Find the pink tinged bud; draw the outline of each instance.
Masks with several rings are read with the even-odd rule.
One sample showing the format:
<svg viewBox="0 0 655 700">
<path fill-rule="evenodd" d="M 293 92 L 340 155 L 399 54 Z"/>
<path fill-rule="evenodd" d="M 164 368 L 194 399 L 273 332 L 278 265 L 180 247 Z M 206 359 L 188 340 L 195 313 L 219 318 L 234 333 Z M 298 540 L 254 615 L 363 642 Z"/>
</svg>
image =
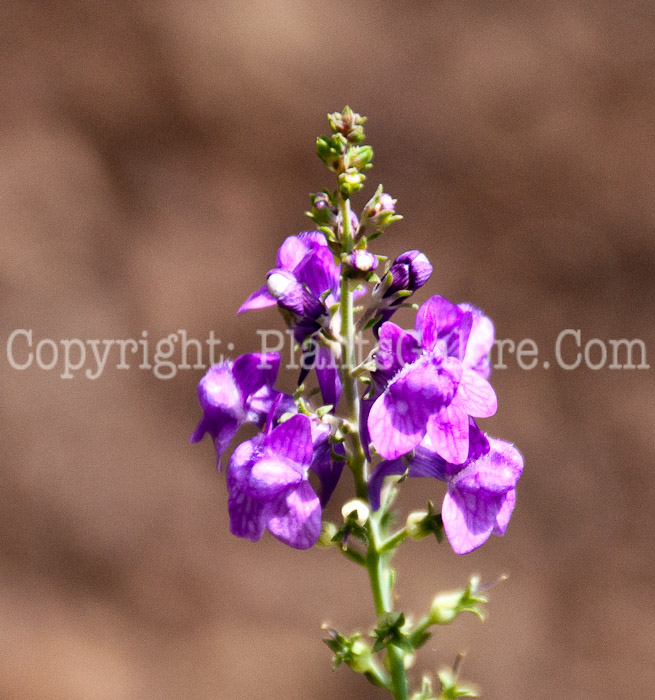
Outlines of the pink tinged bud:
<svg viewBox="0 0 655 700">
<path fill-rule="evenodd" d="M 374 271 L 378 266 L 379 263 L 377 257 L 368 251 L 362 250 L 355 250 L 348 255 L 346 259 L 347 265 L 354 270 L 365 273 Z"/>
<path fill-rule="evenodd" d="M 387 212 L 395 212 L 395 201 L 389 194 L 383 193 L 380 198 L 378 205 L 376 208 L 376 213 Z"/>
</svg>

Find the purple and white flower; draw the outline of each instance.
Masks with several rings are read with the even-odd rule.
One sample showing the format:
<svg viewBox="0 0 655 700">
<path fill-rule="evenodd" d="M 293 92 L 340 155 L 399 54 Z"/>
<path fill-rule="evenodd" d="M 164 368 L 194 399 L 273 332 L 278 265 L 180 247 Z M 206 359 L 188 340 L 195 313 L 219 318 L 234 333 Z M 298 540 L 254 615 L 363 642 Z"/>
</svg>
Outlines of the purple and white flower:
<svg viewBox="0 0 655 700">
<path fill-rule="evenodd" d="M 497 403 L 495 392 L 484 376 L 470 365 L 475 360 L 476 366 L 483 361 L 475 350 L 470 360 L 465 356 L 473 322 L 473 311 L 465 310 L 438 296 L 433 296 L 421 306 L 416 317 L 415 332 L 411 333 L 390 322 L 384 323 L 380 329 L 379 350 L 376 356 L 377 368 L 373 378 L 374 392 L 363 412 L 368 414 L 367 420 L 368 436 L 379 454 L 386 459 L 393 460 L 413 450 L 427 434 L 437 452 L 450 463 L 461 464 L 467 459 L 469 448 L 469 417 L 487 417 L 496 413 Z M 479 326 L 486 334 L 488 326 L 480 322 Z"/>
<path fill-rule="evenodd" d="M 280 355 L 275 353 L 254 353 L 240 356 L 233 361 L 227 361 L 212 366 L 200 381 L 197 390 L 199 403 L 203 411 L 203 416 L 190 438 L 190 443 L 198 443 L 208 432 L 214 441 L 219 469 L 221 456 L 241 426 L 250 423 L 263 426 L 271 410 L 277 413 L 278 418 L 284 412 L 297 410 L 292 397 L 277 391 L 273 388 L 279 371 Z"/>
<path fill-rule="evenodd" d="M 513 445 L 505 441 L 485 436 L 472 421 L 470 432 L 470 445 L 468 459 L 464 464 L 456 465 L 445 461 L 433 447 L 429 435 L 425 437 L 412 457 L 407 459 L 407 464 L 401 459 L 381 463 L 373 473 L 369 482 L 369 499 L 374 510 L 379 508 L 381 487 L 386 476 L 407 474 L 411 477 L 430 477 L 445 481 L 448 487 L 441 510 L 441 515 L 446 535 L 455 553 L 466 554 L 481 546 L 492 534 L 499 536 L 504 535 L 515 505 L 517 483 L 523 471 L 523 457 Z"/>
<path fill-rule="evenodd" d="M 319 331 L 330 319 L 329 308 L 339 301 L 340 267 L 335 262 L 324 235 L 319 232 L 305 232 L 286 239 L 277 253 L 277 266 L 267 274 L 267 284 L 252 294 L 241 307 L 238 313 L 271 306 L 277 304 L 293 331 L 295 340 L 301 344 Z M 328 348 L 311 343 L 303 358 L 303 372 L 300 377 L 301 382 L 314 365 L 325 404 L 336 405 L 341 392 L 341 385 L 336 360 Z"/>
<path fill-rule="evenodd" d="M 308 471 L 314 459 L 314 447 L 311 421 L 307 416 L 298 414 L 276 427 L 267 435 L 260 434 L 253 439 L 239 445 L 232 455 L 227 470 L 227 485 L 229 493 L 228 508 L 232 534 L 254 541 L 259 540 L 266 529 L 274 536 L 285 544 L 298 549 L 311 548 L 319 538 L 321 527 L 321 503 L 308 479 Z"/>
</svg>

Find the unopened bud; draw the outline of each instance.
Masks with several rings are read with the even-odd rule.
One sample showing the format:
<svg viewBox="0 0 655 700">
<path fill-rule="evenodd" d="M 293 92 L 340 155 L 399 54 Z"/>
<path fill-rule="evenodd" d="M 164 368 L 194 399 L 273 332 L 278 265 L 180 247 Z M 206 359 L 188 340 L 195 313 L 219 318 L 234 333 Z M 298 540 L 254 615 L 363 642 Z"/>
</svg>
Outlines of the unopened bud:
<svg viewBox="0 0 655 700">
<path fill-rule="evenodd" d="M 365 250 L 354 250 L 343 258 L 346 268 L 348 276 L 352 278 L 365 279 L 378 267 L 379 262 L 376 256 Z"/>
<path fill-rule="evenodd" d="M 365 673 L 371 669 L 371 649 L 368 644 L 360 639 L 356 639 L 351 646 L 350 654 L 346 662 L 349 667 L 354 671 L 358 673 Z"/>
<path fill-rule="evenodd" d="M 312 206 L 312 210 L 308 213 L 312 220 L 320 226 L 334 227 L 338 220 L 338 210 L 331 201 L 329 195 L 324 192 L 311 195 Z"/>
<path fill-rule="evenodd" d="M 369 146 L 358 146 L 352 148 L 348 151 L 347 158 L 348 166 L 361 170 L 367 169 L 371 167 L 370 161 L 373 159 L 373 149 Z"/>
<path fill-rule="evenodd" d="M 354 518 L 359 526 L 364 526 L 370 515 L 370 508 L 365 502 L 359 499 L 354 499 L 347 502 L 342 508 L 342 516 L 346 522 L 350 518 Z"/>
<path fill-rule="evenodd" d="M 338 178 L 339 186 L 343 194 L 348 195 L 356 193 L 363 187 L 366 177 L 355 168 L 351 167 L 339 175 Z"/>
<path fill-rule="evenodd" d="M 334 542 L 333 539 L 337 533 L 338 529 L 334 524 L 328 521 L 323 521 L 321 525 L 321 532 L 316 545 L 320 548 L 329 548 L 337 545 L 338 543 Z"/>
<path fill-rule="evenodd" d="M 426 527 L 426 520 L 429 516 L 428 511 L 419 511 L 410 513 L 408 517 L 407 516 L 406 527 L 409 538 L 416 540 L 422 539 L 428 536 L 433 531 Z"/>
<path fill-rule="evenodd" d="M 432 274 L 433 269 L 426 255 L 418 250 L 411 250 L 403 253 L 396 258 L 390 268 L 389 273 L 391 274 L 392 280 L 390 285 L 384 296 L 388 297 L 401 291 L 407 291 L 414 292 L 424 285 Z"/>
<path fill-rule="evenodd" d="M 335 112 L 328 115 L 330 126 L 333 132 L 341 134 L 351 143 L 360 143 L 364 138 L 363 125 L 367 118 L 353 112 L 347 105 L 342 112 Z"/>
<path fill-rule="evenodd" d="M 452 592 L 442 593 L 435 597 L 431 606 L 429 616 L 431 624 L 443 625 L 452 623 L 458 615 L 464 612 L 471 612 L 483 622 L 485 617 L 481 605 L 487 602 L 487 597 L 480 592 L 480 584 L 479 577 L 473 575 L 466 589 Z"/>
<path fill-rule="evenodd" d="M 451 624 L 459 614 L 459 606 L 462 594 L 459 590 L 455 592 L 438 594 L 434 599 L 431 606 L 429 616 L 431 620 L 432 624 L 441 625 Z"/>
</svg>

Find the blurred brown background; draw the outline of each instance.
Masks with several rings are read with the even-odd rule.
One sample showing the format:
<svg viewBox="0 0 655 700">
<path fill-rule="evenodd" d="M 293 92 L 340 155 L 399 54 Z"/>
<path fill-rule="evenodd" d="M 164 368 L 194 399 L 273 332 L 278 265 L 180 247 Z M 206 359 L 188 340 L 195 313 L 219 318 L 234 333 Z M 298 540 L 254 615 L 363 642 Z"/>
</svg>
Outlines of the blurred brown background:
<svg viewBox="0 0 655 700">
<path fill-rule="evenodd" d="M 318 699 L 385 697 L 346 669 L 333 674 L 319 624 L 327 620 L 346 632 L 373 622 L 365 579 L 334 552 L 289 550 L 268 536 L 256 546 L 229 536 L 224 481 L 215 472 L 211 444 L 190 447 L 186 441 L 199 416 L 194 389 L 202 371 L 181 371 L 167 382 L 139 369 L 117 370 L 114 350 L 100 379 L 60 379 L 60 370 L 12 370 L 3 350 L 12 329 L 33 329 L 35 344 L 42 338 L 162 338 L 181 328 L 202 339 L 210 330 L 240 353 L 258 348 L 257 328 L 279 326 L 274 311 L 236 318 L 237 305 L 262 281 L 283 238 L 306 228 L 307 193 L 333 183 L 314 155 L 314 138 L 328 129 L 324 114 L 349 104 L 369 117 L 368 139 L 377 152 L 370 184 L 383 181 L 406 218 L 376 248 L 391 253 L 421 246 L 436 268 L 419 301 L 436 292 L 486 309 L 502 338 L 534 338 L 552 368 L 521 371 L 514 362 L 493 376 L 501 410 L 483 426 L 520 446 L 527 463 L 509 533 L 462 559 L 431 542 L 407 545 L 400 558 L 400 605 L 419 614 L 437 589 L 459 586 L 475 570 L 488 580 L 509 571 L 510 582 L 493 590 L 488 624 L 463 619 L 437 634 L 419 658 L 416 674 L 451 662 L 457 649 L 469 650 L 462 677 L 480 682 L 488 700 L 571 698 L 578 700 L 652 696 L 655 613 L 653 604 L 654 370 L 559 370 L 553 361 L 556 335 L 564 328 L 581 329 L 583 339 L 642 338 L 654 362 L 655 4 L 646 2 L 358 2 L 110 2 L 5 0 L 0 6 L 0 146 L 2 486 L 0 490 L 0 697 L 13 700 Z M 440 490 L 420 482 L 406 487 L 405 506 L 420 505 Z"/>
</svg>

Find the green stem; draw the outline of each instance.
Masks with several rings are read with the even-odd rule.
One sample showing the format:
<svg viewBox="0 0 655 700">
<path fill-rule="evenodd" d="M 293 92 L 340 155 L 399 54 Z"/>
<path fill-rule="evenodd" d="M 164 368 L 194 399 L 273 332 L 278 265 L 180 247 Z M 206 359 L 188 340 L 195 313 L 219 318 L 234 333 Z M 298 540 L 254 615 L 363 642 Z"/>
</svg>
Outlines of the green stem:
<svg viewBox="0 0 655 700">
<path fill-rule="evenodd" d="M 380 552 L 382 553 L 391 552 L 408 537 L 408 532 L 406 528 L 403 528 L 388 538 L 380 544 Z"/>
<path fill-rule="evenodd" d="M 347 418 L 352 428 L 349 435 L 350 447 L 348 463 L 354 475 L 357 497 L 368 501 L 368 466 L 362 444 L 359 430 L 360 412 L 360 402 L 356 376 L 352 373 L 355 366 L 355 331 L 353 301 L 353 292 L 350 281 L 345 275 L 341 277 L 340 288 L 340 297 L 342 364 L 343 375 L 342 379 L 344 400 L 346 404 Z M 353 240 L 350 216 L 350 204 L 349 199 L 340 194 L 340 207 L 343 224 L 342 243 L 342 252 L 347 253 L 351 252 L 353 245 Z"/>
<path fill-rule="evenodd" d="M 381 548 L 381 538 L 379 518 L 381 518 L 382 510 L 369 518 L 369 547 L 367 560 L 370 582 L 377 614 L 379 619 L 386 613 L 393 612 L 392 593 L 392 577 L 390 567 L 392 552 L 382 553 Z M 409 692 L 406 673 L 404 665 L 404 656 L 403 651 L 390 644 L 387 648 L 387 664 L 391 679 L 391 690 L 395 700 L 408 700 Z"/>
<path fill-rule="evenodd" d="M 354 475 L 357 497 L 368 502 L 368 465 L 361 440 L 359 427 L 360 421 L 360 401 L 355 370 L 355 331 L 353 300 L 353 292 L 350 280 L 343 275 L 340 282 L 341 346 L 343 395 L 345 404 L 347 419 L 352 429 L 349 434 L 348 464 Z M 392 597 L 392 576 L 390 565 L 393 548 L 387 547 L 387 552 L 382 550 L 386 534 L 381 532 L 380 521 L 385 509 L 373 514 L 368 519 L 369 543 L 365 564 L 368 570 L 375 607 L 378 618 L 393 610 Z M 409 693 L 403 651 L 390 644 L 387 648 L 387 665 L 391 680 L 391 691 L 395 700 L 409 700 Z M 343 228 L 341 243 L 342 252 L 347 254 L 352 251 L 354 243 L 350 217 L 350 201 L 342 194 L 338 195 Z"/>
<path fill-rule="evenodd" d="M 365 557 L 359 552 L 355 550 L 347 548 L 340 547 L 341 552 L 344 556 L 360 566 L 367 567 L 367 561 Z"/>
</svg>

